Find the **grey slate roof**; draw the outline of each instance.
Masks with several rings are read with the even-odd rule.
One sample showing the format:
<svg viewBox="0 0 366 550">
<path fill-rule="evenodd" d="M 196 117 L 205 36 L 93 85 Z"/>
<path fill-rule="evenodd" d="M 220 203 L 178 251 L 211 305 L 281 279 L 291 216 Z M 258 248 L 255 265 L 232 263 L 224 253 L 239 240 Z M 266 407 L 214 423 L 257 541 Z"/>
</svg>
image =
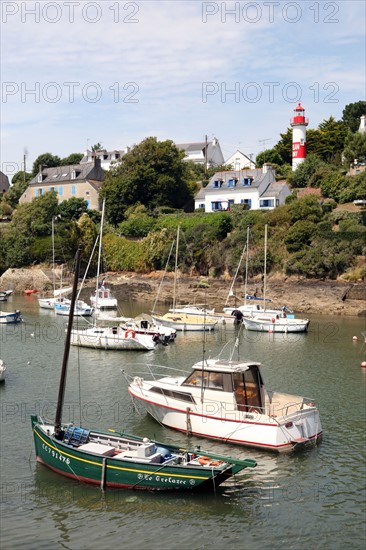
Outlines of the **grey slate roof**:
<svg viewBox="0 0 366 550">
<path fill-rule="evenodd" d="M 266 176 L 266 175 L 262 173 L 262 169 L 245 169 L 237 171 L 233 170 L 231 171 L 217 172 L 215 173 L 210 180 L 209 183 L 205 189 L 208 191 L 218 191 L 221 189 L 226 189 L 228 188 L 227 184 L 229 179 L 237 179 L 239 184 L 241 184 L 243 178 L 253 178 L 251 185 L 247 188 L 255 188 L 259 186 L 261 182 Z M 214 187 L 214 180 L 222 180 L 223 182 L 220 188 Z"/>
<path fill-rule="evenodd" d="M 276 197 L 280 195 L 281 191 L 287 187 L 288 187 L 287 183 L 283 182 L 284 183 L 276 182 L 272 182 L 262 194 L 261 197 Z"/>
<path fill-rule="evenodd" d="M 42 173 L 43 179 L 41 183 L 38 180 L 39 173 L 30 181 L 29 186 L 36 186 L 73 181 L 75 182 L 89 180 L 104 181 L 104 172 L 101 167 L 95 166 L 95 162 L 90 162 L 88 163 L 48 168 L 43 168 Z M 74 170 L 76 173 L 76 177 L 72 179 L 71 176 Z"/>
</svg>

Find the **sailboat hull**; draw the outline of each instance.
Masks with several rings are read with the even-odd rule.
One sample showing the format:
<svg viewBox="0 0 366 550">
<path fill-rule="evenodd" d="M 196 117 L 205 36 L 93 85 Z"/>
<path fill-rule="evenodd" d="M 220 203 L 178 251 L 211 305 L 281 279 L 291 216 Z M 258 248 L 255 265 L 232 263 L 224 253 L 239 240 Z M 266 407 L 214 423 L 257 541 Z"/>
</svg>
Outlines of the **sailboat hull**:
<svg viewBox="0 0 366 550">
<path fill-rule="evenodd" d="M 73 329 L 71 332 L 71 345 L 91 348 L 117 350 L 136 350 L 149 351 L 155 349 L 156 343 L 151 335 L 139 334 L 132 330 L 123 330 L 119 327 L 97 327 L 87 329 Z"/>
<path fill-rule="evenodd" d="M 178 331 L 209 331 L 214 330 L 218 322 L 216 319 L 214 320 L 207 318 L 203 316 L 194 315 L 190 315 L 182 313 L 178 314 L 174 313 L 168 313 L 162 316 L 158 316 L 153 314 L 151 316 L 155 323 L 160 324 L 166 327 L 174 329 Z"/>
<path fill-rule="evenodd" d="M 278 319 L 274 316 L 264 317 L 256 316 L 252 318 L 244 317 L 243 322 L 246 329 L 252 331 L 266 332 L 283 333 L 292 333 L 307 332 L 310 322 L 309 320 L 282 318 Z"/>
<path fill-rule="evenodd" d="M 187 490 L 192 491 L 213 489 L 239 471 L 245 468 L 244 461 L 237 461 L 241 464 L 227 464 L 221 468 L 184 465 L 173 465 L 147 462 L 147 460 L 126 460 L 109 456 L 102 456 L 95 453 L 86 452 L 57 440 L 49 433 L 53 427 L 40 425 L 36 416 L 32 416 L 32 422 L 36 455 L 37 461 L 41 463 L 57 473 L 75 480 L 103 486 L 124 489 L 157 490 Z M 247 466 L 251 467 L 255 466 L 255 462 L 248 460 Z M 178 448 L 170 447 L 171 452 Z"/>
</svg>

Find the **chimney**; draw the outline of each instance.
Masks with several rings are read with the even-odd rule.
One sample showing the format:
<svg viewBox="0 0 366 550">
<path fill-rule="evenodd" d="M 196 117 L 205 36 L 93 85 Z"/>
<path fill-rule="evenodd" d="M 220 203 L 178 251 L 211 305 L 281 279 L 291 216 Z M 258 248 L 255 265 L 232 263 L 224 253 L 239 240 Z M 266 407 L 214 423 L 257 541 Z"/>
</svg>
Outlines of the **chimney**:
<svg viewBox="0 0 366 550">
<path fill-rule="evenodd" d="M 96 157 L 95 155 L 94 160 L 94 167 L 97 169 L 101 169 L 101 159 Z"/>
<path fill-rule="evenodd" d="M 262 167 L 262 173 L 265 174 L 269 171 L 272 170 L 272 167 L 270 163 L 264 163 Z"/>
</svg>

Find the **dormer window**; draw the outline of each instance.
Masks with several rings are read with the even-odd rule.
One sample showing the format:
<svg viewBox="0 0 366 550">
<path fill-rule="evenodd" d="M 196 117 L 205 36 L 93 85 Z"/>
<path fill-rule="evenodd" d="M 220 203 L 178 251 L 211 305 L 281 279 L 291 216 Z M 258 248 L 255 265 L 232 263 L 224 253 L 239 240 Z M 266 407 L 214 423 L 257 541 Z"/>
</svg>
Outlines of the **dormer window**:
<svg viewBox="0 0 366 550">
<path fill-rule="evenodd" d="M 74 170 L 72 170 L 71 175 L 71 179 L 76 179 L 76 171 Z"/>
<path fill-rule="evenodd" d="M 39 173 L 37 178 L 37 182 L 40 183 L 42 183 L 43 179 L 43 177 L 42 173 Z"/>
<path fill-rule="evenodd" d="M 236 183 L 237 180 L 234 178 L 230 178 L 229 180 L 228 178 L 227 185 L 229 187 L 235 187 Z"/>
<path fill-rule="evenodd" d="M 252 183 L 253 179 L 249 177 L 244 177 L 242 181 L 243 182 L 243 186 L 250 186 Z"/>
<path fill-rule="evenodd" d="M 213 185 L 214 188 L 221 188 L 222 184 L 222 180 L 214 180 Z"/>
</svg>

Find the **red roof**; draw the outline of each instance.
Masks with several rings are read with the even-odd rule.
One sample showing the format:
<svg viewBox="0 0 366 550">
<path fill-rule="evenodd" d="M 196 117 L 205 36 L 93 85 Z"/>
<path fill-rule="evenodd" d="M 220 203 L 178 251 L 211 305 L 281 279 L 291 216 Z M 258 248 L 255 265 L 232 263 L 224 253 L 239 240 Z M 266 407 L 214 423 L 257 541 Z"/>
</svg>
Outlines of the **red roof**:
<svg viewBox="0 0 366 550">
<path fill-rule="evenodd" d="M 299 101 L 298 106 L 293 110 L 296 111 L 303 111 L 306 110 L 302 107 L 300 102 Z"/>
</svg>

